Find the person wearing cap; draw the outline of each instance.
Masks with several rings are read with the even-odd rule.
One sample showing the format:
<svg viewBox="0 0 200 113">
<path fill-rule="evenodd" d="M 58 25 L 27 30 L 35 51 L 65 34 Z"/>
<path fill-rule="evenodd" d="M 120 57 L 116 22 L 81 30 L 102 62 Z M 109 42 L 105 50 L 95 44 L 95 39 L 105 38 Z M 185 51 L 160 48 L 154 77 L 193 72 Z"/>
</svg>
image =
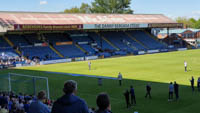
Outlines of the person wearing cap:
<svg viewBox="0 0 200 113">
<path fill-rule="evenodd" d="M 56 101 L 55 102 L 53 105 L 52 112 L 50 113 L 89 113 L 88 107 L 85 101 L 80 98 L 79 97 L 75 95 L 77 91 L 77 84 L 76 82 L 72 80 L 68 80 L 64 85 L 63 91 L 65 94 L 60 98 Z"/>
</svg>

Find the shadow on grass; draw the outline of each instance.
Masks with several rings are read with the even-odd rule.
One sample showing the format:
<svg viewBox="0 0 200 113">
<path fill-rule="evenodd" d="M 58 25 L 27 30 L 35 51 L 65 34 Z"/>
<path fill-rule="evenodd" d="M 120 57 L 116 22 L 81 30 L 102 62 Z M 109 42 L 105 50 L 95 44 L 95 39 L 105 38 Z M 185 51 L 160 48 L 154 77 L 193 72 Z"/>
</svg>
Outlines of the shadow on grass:
<svg viewBox="0 0 200 113">
<path fill-rule="evenodd" d="M 84 99 L 85 99 L 89 106 L 90 107 L 96 107 L 96 95 L 101 92 L 107 92 L 110 96 L 112 108 L 113 113 L 134 113 L 132 112 L 137 111 L 140 113 L 199 113 L 200 97 L 199 99 L 200 93 L 198 92 L 192 92 L 190 86 L 181 85 L 179 86 L 180 92 L 180 99 L 181 100 L 177 101 L 168 102 L 168 85 L 170 84 L 156 82 L 142 81 L 138 80 L 124 79 L 121 87 L 119 84 L 117 80 L 107 79 L 103 79 L 103 84 L 102 86 L 98 86 L 98 82 L 97 78 L 83 77 L 71 76 L 53 73 L 48 73 L 40 71 L 25 70 L 19 69 L 10 69 L 8 70 L 1 70 L 0 72 L 0 76 L 8 74 L 9 72 L 14 73 L 30 75 L 35 76 L 39 76 L 48 77 L 49 81 L 50 91 L 50 95 L 52 99 L 56 99 L 61 96 L 63 95 L 62 89 L 63 85 L 66 80 L 70 80 L 72 79 L 78 82 L 78 91 L 77 95 Z M 135 89 L 137 105 L 128 109 L 126 108 L 125 101 L 123 94 L 126 89 L 129 89 L 130 85 L 133 85 L 134 89 Z M 146 92 L 145 87 L 147 83 L 150 83 L 152 87 L 152 99 L 145 99 L 144 97 Z M 24 87 L 18 87 L 14 90 L 18 91 L 22 91 L 26 90 Z M 32 87 L 28 87 L 29 90 L 27 90 L 29 93 L 33 93 L 31 91 Z M 42 87 L 41 83 L 39 83 L 39 86 Z M 2 85 L 1 85 L 1 87 L 7 87 Z"/>
</svg>

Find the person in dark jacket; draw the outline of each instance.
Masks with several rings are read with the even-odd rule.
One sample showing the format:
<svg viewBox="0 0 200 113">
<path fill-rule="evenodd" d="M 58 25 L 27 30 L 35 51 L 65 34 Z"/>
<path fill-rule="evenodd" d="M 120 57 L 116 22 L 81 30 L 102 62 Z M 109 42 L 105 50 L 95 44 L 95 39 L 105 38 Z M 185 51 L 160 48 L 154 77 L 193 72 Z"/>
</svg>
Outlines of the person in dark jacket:
<svg viewBox="0 0 200 113">
<path fill-rule="evenodd" d="M 177 101 L 179 98 L 179 86 L 176 82 L 175 80 L 174 85 L 174 91 L 176 98 Z"/>
<path fill-rule="evenodd" d="M 113 113 L 109 110 L 111 110 L 110 104 L 110 100 L 108 95 L 105 93 L 100 93 L 97 97 L 96 101 L 98 108 L 98 110 L 94 113 Z"/>
<path fill-rule="evenodd" d="M 148 95 L 151 100 L 151 86 L 152 85 L 148 84 L 146 86 L 146 93 L 145 97 L 146 99 Z"/>
<path fill-rule="evenodd" d="M 194 78 L 193 75 L 191 81 L 190 79 L 192 91 L 194 92 Z"/>
<path fill-rule="evenodd" d="M 4 105 L 8 105 L 8 100 L 6 96 L 6 94 L 0 94 L 0 106 Z"/>
<path fill-rule="evenodd" d="M 75 81 L 71 80 L 67 81 L 64 85 L 63 92 L 66 94 L 64 95 L 56 101 L 55 102 L 53 105 L 52 112 L 50 113 L 89 113 L 88 107 L 85 101 L 81 99 L 77 96 L 75 94 L 77 91 L 77 83 Z"/>
<path fill-rule="evenodd" d="M 124 94 L 127 106 L 128 109 L 130 105 L 129 96 L 129 91 L 127 89 L 126 92 Z"/>
<path fill-rule="evenodd" d="M 197 81 L 197 86 L 199 92 L 200 90 L 200 76 Z"/>
<path fill-rule="evenodd" d="M 131 103 L 133 106 L 133 101 L 135 105 L 136 104 L 135 91 L 133 87 L 134 86 L 130 86 L 130 91 L 131 99 Z"/>
</svg>

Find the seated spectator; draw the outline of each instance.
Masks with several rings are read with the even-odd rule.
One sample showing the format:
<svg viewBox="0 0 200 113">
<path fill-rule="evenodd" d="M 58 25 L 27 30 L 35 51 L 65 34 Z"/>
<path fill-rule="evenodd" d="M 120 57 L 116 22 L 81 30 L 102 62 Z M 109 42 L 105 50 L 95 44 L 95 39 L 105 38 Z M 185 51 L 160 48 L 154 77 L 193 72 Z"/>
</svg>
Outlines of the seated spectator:
<svg viewBox="0 0 200 113">
<path fill-rule="evenodd" d="M 111 110 L 110 107 L 111 109 L 110 104 L 110 102 L 109 97 L 106 93 L 102 93 L 98 95 L 96 101 L 98 107 L 98 111 L 97 109 L 96 113 L 113 113 L 109 110 Z"/>
<path fill-rule="evenodd" d="M 7 105 L 6 104 L 2 105 L 2 106 L 0 110 L 0 113 L 9 113 L 7 109 L 6 108 Z"/>
<path fill-rule="evenodd" d="M 27 100 L 25 100 L 24 105 L 24 109 L 26 113 L 30 112 L 29 111 L 30 104 L 29 103 Z"/>
<path fill-rule="evenodd" d="M 8 105 L 8 100 L 6 94 L 1 94 L 0 97 L 0 106 L 4 105 Z"/>
<path fill-rule="evenodd" d="M 47 105 L 44 104 L 43 101 L 45 99 L 45 95 L 46 95 L 44 91 L 40 91 L 38 94 L 37 99 L 38 100 L 34 101 L 30 104 L 29 113 L 50 113 L 50 110 Z"/>
<path fill-rule="evenodd" d="M 89 108 L 89 113 L 95 113 L 95 108 Z"/>
<path fill-rule="evenodd" d="M 71 80 L 67 81 L 64 85 L 63 92 L 66 94 L 64 95 L 56 101 L 53 105 L 52 112 L 50 113 L 89 113 L 89 111 L 87 105 L 84 100 L 80 99 L 79 97 L 75 96 L 75 94 L 77 91 L 77 83 L 75 81 Z"/>
</svg>

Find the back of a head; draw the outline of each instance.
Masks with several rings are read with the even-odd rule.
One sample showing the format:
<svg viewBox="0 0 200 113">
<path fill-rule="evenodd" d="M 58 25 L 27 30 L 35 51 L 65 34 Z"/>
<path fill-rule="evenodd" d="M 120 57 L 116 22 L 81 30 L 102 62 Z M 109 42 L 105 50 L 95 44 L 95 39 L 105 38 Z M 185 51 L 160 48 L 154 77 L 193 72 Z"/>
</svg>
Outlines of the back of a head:
<svg viewBox="0 0 200 113">
<path fill-rule="evenodd" d="M 98 95 L 96 101 L 97 105 L 99 108 L 99 110 L 105 110 L 109 107 L 110 103 L 109 97 L 106 93 L 102 93 Z"/>
<path fill-rule="evenodd" d="M 46 94 L 45 91 L 40 91 L 37 96 L 38 99 L 41 100 L 45 99 Z"/>
<path fill-rule="evenodd" d="M 70 94 L 74 93 L 77 89 L 77 85 L 76 81 L 72 80 L 67 80 L 69 81 L 66 81 L 64 85 L 63 92 L 66 94 Z"/>
</svg>

